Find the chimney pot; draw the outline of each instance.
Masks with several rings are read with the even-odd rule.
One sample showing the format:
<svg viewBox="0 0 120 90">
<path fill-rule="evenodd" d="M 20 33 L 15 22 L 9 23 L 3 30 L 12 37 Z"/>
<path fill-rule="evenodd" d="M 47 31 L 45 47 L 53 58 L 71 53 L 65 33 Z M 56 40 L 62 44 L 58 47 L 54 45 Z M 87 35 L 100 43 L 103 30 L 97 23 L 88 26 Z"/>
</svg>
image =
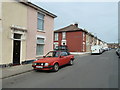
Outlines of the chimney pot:
<svg viewBox="0 0 120 90">
<path fill-rule="evenodd" d="M 78 23 L 73 24 L 77 27 L 78 27 Z"/>
</svg>

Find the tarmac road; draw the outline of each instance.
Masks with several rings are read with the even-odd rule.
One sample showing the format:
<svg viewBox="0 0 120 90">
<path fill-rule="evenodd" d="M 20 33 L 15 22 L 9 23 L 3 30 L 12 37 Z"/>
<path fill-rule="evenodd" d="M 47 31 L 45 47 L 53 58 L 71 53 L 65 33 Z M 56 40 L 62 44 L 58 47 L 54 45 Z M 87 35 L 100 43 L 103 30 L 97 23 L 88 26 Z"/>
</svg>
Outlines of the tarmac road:
<svg viewBox="0 0 120 90">
<path fill-rule="evenodd" d="M 3 88 L 118 88 L 118 57 L 115 52 L 115 50 L 109 50 L 111 51 L 107 51 L 100 55 L 87 55 L 83 56 L 77 55 L 73 66 L 66 66 L 62 68 L 57 72 L 47 72 L 41 71 L 43 72 L 37 72 L 33 71 L 22 74 L 15 76 L 3 79 Z"/>
</svg>

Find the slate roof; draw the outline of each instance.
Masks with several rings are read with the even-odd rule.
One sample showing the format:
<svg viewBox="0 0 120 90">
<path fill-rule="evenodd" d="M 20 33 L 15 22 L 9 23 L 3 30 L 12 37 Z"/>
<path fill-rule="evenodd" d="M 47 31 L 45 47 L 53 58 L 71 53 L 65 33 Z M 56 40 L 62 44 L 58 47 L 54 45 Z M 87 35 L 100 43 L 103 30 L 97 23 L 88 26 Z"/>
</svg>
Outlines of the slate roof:
<svg viewBox="0 0 120 90">
<path fill-rule="evenodd" d="M 70 25 L 60 29 L 53 31 L 56 32 L 64 32 L 77 31 L 81 31 L 88 32 L 85 30 L 80 28 L 74 24 L 70 24 Z"/>
</svg>

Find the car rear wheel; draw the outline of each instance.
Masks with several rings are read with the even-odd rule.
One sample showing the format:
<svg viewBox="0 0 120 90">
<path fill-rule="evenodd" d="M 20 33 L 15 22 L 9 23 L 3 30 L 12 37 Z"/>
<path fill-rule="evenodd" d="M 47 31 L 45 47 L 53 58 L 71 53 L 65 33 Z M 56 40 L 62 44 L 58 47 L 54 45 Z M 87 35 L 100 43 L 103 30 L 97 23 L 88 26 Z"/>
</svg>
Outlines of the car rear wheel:
<svg viewBox="0 0 120 90">
<path fill-rule="evenodd" d="M 56 62 L 56 64 L 54 64 L 53 69 L 54 72 L 57 72 L 59 70 L 59 66 Z"/>
<path fill-rule="evenodd" d="M 69 62 L 69 65 L 73 65 L 73 61 L 72 58 Z"/>
</svg>

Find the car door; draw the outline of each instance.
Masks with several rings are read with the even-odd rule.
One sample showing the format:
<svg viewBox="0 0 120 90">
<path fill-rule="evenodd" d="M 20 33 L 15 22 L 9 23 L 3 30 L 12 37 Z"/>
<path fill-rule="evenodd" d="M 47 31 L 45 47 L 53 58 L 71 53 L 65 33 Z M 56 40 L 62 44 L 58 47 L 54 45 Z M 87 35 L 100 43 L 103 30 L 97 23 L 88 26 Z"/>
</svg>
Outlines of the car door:
<svg viewBox="0 0 120 90">
<path fill-rule="evenodd" d="M 67 59 L 66 64 L 68 64 L 70 62 L 71 58 L 71 56 L 69 52 L 65 52 L 67 53 Z"/>
<path fill-rule="evenodd" d="M 62 65 L 67 64 L 69 60 L 69 58 L 67 52 L 61 52 L 61 61 Z"/>
<path fill-rule="evenodd" d="M 64 65 L 65 63 L 65 58 L 63 53 L 62 52 L 60 53 L 59 62 L 60 66 Z"/>
</svg>

